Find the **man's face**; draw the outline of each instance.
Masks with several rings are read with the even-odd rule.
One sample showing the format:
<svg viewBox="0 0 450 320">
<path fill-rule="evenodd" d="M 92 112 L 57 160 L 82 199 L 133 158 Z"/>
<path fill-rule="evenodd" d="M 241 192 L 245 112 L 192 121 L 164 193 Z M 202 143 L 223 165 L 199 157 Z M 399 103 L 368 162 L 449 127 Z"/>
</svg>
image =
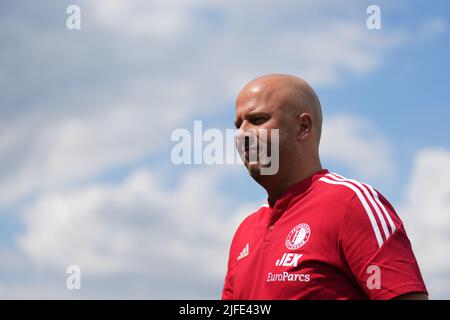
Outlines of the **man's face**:
<svg viewBox="0 0 450 320">
<path fill-rule="evenodd" d="M 243 159 L 245 165 L 253 178 L 257 179 L 261 177 L 261 169 L 270 165 L 261 155 L 266 155 L 272 159 L 279 158 L 281 164 L 287 157 L 287 153 L 294 147 L 295 141 L 295 131 L 293 121 L 283 109 L 282 102 L 277 99 L 273 96 L 267 96 L 255 89 L 255 90 L 240 95 L 236 104 L 236 118 L 235 125 L 238 130 L 236 138 L 237 147 Z M 278 155 L 271 154 L 271 150 L 277 150 Z M 279 136 L 275 135 L 274 129 L 278 129 Z M 275 136 L 278 141 L 273 141 Z M 277 144 L 277 148 L 274 148 L 274 144 Z"/>
</svg>

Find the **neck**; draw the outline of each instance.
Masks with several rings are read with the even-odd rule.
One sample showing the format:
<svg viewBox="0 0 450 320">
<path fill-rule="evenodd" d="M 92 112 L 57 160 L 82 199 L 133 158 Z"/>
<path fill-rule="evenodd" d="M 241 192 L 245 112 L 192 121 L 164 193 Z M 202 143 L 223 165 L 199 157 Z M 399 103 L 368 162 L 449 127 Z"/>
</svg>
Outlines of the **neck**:
<svg viewBox="0 0 450 320">
<path fill-rule="evenodd" d="M 306 168 L 300 168 L 295 172 L 290 171 L 285 174 L 279 174 L 275 176 L 272 176 L 273 180 L 265 184 L 261 183 L 266 190 L 268 195 L 269 203 L 273 204 L 279 197 L 282 194 L 292 186 L 297 183 L 311 176 L 316 172 L 322 169 L 320 161 L 319 161 L 311 165 Z"/>
</svg>

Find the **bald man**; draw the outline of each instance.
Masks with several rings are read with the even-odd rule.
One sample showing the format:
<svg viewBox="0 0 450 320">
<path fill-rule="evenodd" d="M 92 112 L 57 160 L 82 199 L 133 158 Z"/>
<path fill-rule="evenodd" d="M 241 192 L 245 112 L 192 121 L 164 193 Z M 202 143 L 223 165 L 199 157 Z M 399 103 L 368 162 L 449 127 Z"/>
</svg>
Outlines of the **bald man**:
<svg viewBox="0 0 450 320">
<path fill-rule="evenodd" d="M 286 75 L 266 75 L 253 80 L 245 86 L 237 97 L 236 108 L 237 145 L 251 177 L 267 191 L 268 203 L 250 215 L 241 223 L 232 241 L 222 298 L 229 299 L 427 299 L 427 291 L 402 222 L 389 202 L 370 185 L 346 178 L 322 168 L 319 155 L 319 147 L 322 123 L 322 113 L 319 100 L 313 89 L 302 78 Z M 276 172 L 265 175 L 265 168 L 272 165 L 277 160 Z M 263 151 L 270 155 L 269 162 L 261 161 Z M 269 154 L 275 144 L 278 154 Z M 257 146 L 250 144 L 252 134 Z"/>
</svg>

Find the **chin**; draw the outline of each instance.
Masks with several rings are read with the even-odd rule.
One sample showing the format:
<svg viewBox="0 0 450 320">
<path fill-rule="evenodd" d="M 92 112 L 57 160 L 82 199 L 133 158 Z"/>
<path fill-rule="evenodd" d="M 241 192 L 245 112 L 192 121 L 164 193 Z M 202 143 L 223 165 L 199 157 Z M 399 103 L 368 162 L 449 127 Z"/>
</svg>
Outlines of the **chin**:
<svg viewBox="0 0 450 320">
<path fill-rule="evenodd" d="M 270 177 L 272 176 L 268 175 L 261 174 L 261 166 L 258 164 L 254 164 L 247 167 L 249 174 L 256 182 L 260 183 L 264 181 L 268 181 L 266 180 L 272 178 Z"/>
<path fill-rule="evenodd" d="M 249 174 L 254 178 L 258 178 L 261 177 L 261 171 L 259 167 L 255 166 L 256 167 L 249 167 L 248 170 Z"/>
</svg>

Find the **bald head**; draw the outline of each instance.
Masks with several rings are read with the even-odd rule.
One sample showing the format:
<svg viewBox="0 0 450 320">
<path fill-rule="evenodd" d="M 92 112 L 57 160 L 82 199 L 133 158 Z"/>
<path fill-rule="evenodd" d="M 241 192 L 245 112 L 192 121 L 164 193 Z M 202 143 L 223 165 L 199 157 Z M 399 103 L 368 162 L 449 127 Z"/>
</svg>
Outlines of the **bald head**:
<svg viewBox="0 0 450 320">
<path fill-rule="evenodd" d="M 271 108 L 280 110 L 288 117 L 293 119 L 304 113 L 311 114 L 313 142 L 318 145 L 320 140 L 322 124 L 322 114 L 320 102 L 316 94 L 309 84 L 301 78 L 289 75 L 277 74 L 272 74 L 259 77 L 251 81 L 243 88 L 238 96 L 236 103 L 236 107 L 247 104 L 251 105 L 259 103 L 263 103 Z"/>
</svg>

